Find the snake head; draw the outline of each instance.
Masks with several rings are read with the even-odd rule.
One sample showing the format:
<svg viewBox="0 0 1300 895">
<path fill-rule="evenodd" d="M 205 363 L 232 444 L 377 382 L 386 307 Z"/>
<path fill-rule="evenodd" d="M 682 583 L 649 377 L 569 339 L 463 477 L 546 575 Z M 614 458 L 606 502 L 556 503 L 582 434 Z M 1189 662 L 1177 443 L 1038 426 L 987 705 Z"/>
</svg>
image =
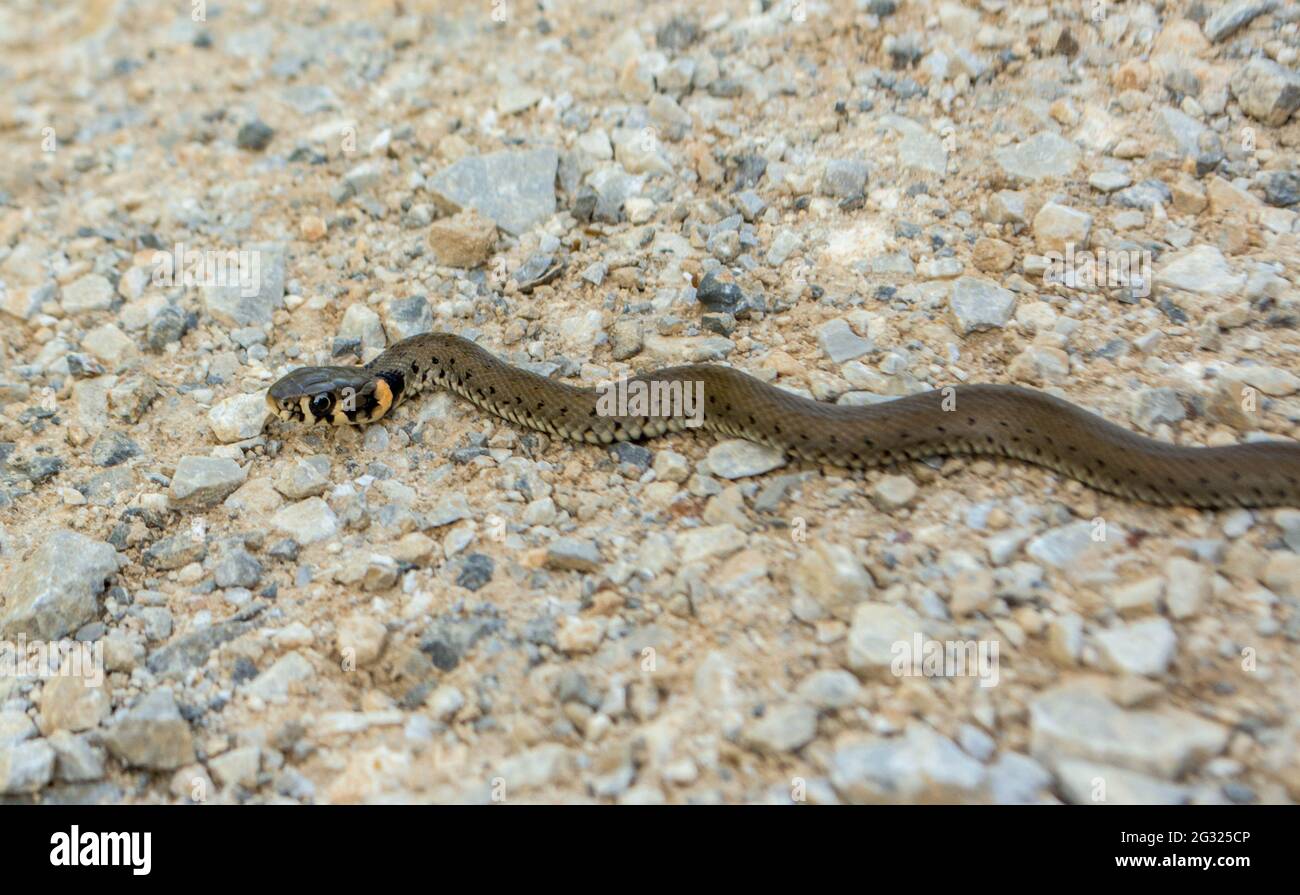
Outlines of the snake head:
<svg viewBox="0 0 1300 895">
<path fill-rule="evenodd" d="M 294 370 L 273 384 L 268 391 L 266 400 L 271 412 L 280 419 L 291 422 L 304 422 L 310 425 L 322 423 L 338 426 L 370 423 L 384 416 L 394 404 L 394 391 L 386 379 L 361 367 L 305 367 Z"/>
</svg>

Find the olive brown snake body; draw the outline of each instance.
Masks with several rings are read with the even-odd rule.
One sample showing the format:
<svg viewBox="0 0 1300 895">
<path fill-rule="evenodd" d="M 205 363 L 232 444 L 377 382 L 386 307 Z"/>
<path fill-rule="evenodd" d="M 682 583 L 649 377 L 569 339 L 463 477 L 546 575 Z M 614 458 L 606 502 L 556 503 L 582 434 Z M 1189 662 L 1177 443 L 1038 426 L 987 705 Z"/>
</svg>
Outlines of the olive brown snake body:
<svg viewBox="0 0 1300 895">
<path fill-rule="evenodd" d="M 1186 447 L 1147 438 L 1047 393 L 1006 385 L 961 385 L 865 406 L 842 406 L 800 397 L 728 367 L 702 364 L 670 367 L 626 380 L 666 389 L 676 384 L 703 391 L 703 428 L 780 448 L 806 460 L 858 469 L 939 455 L 987 455 L 1015 458 L 1055 470 L 1103 491 L 1156 504 L 1210 508 L 1300 505 L 1300 441 L 1259 441 L 1220 447 Z M 430 387 L 444 388 L 513 423 L 568 439 L 602 444 L 653 437 L 688 427 L 682 416 L 610 415 L 598 408 L 599 390 L 564 384 L 508 364 L 472 342 L 450 333 L 419 334 L 394 344 L 365 367 L 300 367 L 271 386 L 266 401 L 280 419 L 350 425 L 374 422 L 399 403 Z"/>
</svg>

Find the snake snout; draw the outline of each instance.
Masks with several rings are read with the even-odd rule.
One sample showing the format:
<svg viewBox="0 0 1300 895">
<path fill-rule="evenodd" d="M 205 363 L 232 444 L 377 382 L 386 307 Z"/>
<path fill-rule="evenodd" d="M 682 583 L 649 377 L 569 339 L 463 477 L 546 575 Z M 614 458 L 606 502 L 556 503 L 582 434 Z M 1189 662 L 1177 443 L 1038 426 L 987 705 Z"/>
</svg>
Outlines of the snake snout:
<svg viewBox="0 0 1300 895">
<path fill-rule="evenodd" d="M 314 424 L 347 425 L 369 422 L 378 417 L 373 411 L 377 402 L 375 394 L 377 377 L 361 368 L 333 367 L 307 367 L 292 371 L 271 386 L 267 394 L 268 406 L 275 415 L 283 420 Z"/>
</svg>

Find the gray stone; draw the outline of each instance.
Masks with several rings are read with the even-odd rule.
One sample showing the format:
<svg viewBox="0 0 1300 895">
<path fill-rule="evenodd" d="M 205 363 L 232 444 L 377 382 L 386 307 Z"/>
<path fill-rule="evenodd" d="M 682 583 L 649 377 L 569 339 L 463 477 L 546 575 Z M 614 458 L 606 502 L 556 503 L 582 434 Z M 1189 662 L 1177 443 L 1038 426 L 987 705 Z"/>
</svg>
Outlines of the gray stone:
<svg viewBox="0 0 1300 895">
<path fill-rule="evenodd" d="M 1109 664 L 1117 670 L 1125 673 L 1150 676 L 1164 673 L 1173 659 L 1177 646 L 1177 637 L 1169 621 L 1163 618 L 1153 618 L 1100 631 L 1096 636 L 1099 647 Z"/>
<path fill-rule="evenodd" d="M 256 627 L 256 621 L 233 619 L 214 624 L 182 635 L 149 655 L 147 665 L 149 671 L 162 676 L 183 675 L 191 669 L 201 667 L 207 660 L 212 650 L 224 643 L 228 642 Z"/>
<path fill-rule="evenodd" d="M 1212 42 L 1221 42 L 1257 17 L 1276 8 L 1277 4 L 1276 0 L 1240 0 L 1222 7 L 1206 20 L 1203 29 L 1206 37 Z"/>
<path fill-rule="evenodd" d="M 869 173 L 867 163 L 854 159 L 844 159 L 827 162 L 820 184 L 821 193 L 834 198 L 851 199 L 864 195 Z"/>
<path fill-rule="evenodd" d="M 275 243 L 247 245 L 241 251 L 254 253 L 256 278 L 249 289 L 238 283 L 209 286 L 203 288 L 205 308 L 213 319 L 232 327 L 260 326 L 271 322 L 274 311 L 284 307 L 286 271 L 285 246 Z"/>
<path fill-rule="evenodd" d="M 1038 804 L 1053 801 L 1047 791 L 1053 782 L 1052 774 L 1031 758 L 1016 752 L 1005 752 L 989 769 L 989 786 L 993 802 L 997 804 Z"/>
<path fill-rule="evenodd" d="M 1232 75 L 1228 85 L 1243 109 L 1249 116 L 1272 126 L 1282 126 L 1300 105 L 1300 74 L 1263 57 L 1254 57 Z"/>
<path fill-rule="evenodd" d="M 1157 286 L 1218 298 L 1231 297 L 1240 291 L 1247 281 L 1246 273 L 1235 274 L 1220 250 L 1216 247 L 1203 244 L 1179 253 L 1164 261 L 1154 275 Z"/>
<path fill-rule="evenodd" d="M 1026 548 L 1026 553 L 1041 564 L 1060 569 L 1076 566 L 1088 554 L 1100 549 L 1106 542 L 1095 538 L 1096 530 L 1091 522 L 1084 520 L 1080 520 L 1048 530 L 1029 542 Z"/>
<path fill-rule="evenodd" d="M 820 539 L 804 545 L 789 572 L 791 590 L 797 601 L 809 601 L 824 612 L 845 621 L 851 620 L 858 605 L 871 597 L 875 590 L 875 583 L 853 551 L 847 547 Z M 809 609 L 796 606 L 796 614 L 808 621 Z"/>
<path fill-rule="evenodd" d="M 36 737 L 38 730 L 31 718 L 22 710 L 10 710 L 0 711 L 0 747 L 13 745 Z"/>
<path fill-rule="evenodd" d="M 215 582 L 219 588 L 239 587 L 254 588 L 261 578 L 262 564 L 241 546 L 227 551 L 216 562 L 213 569 Z"/>
<path fill-rule="evenodd" d="M 1130 411 L 1130 417 L 1139 428 L 1148 432 L 1154 431 L 1158 425 L 1175 423 L 1186 418 L 1186 410 L 1176 390 L 1167 387 L 1143 389 L 1135 394 Z"/>
<path fill-rule="evenodd" d="M 427 298 L 421 294 L 413 297 L 389 300 L 384 304 L 385 316 L 385 330 L 390 340 L 397 341 L 422 333 L 431 331 L 433 327 L 433 314 Z"/>
<path fill-rule="evenodd" d="M 750 722 L 742 732 L 742 738 L 751 748 L 764 753 L 775 755 L 795 751 L 813 740 L 817 731 L 817 712 L 812 706 L 799 702 L 790 702 L 770 708 L 762 717 Z"/>
<path fill-rule="evenodd" d="M 218 442 L 225 444 L 233 443 L 255 437 L 260 433 L 269 414 L 265 390 L 253 393 L 234 395 L 222 401 L 210 409 L 208 416 L 209 425 Z"/>
<path fill-rule="evenodd" d="M 122 433 L 111 430 L 106 430 L 96 439 L 91 448 L 91 459 L 97 465 L 103 467 L 112 467 L 141 454 L 141 450 L 136 443 Z"/>
<path fill-rule="evenodd" d="M 1025 180 L 1035 181 L 1051 178 L 1064 178 L 1073 173 L 1081 158 L 1081 152 L 1075 144 L 1051 132 L 1043 132 L 1013 146 L 1005 147 L 994 152 L 994 158 L 1008 175 Z"/>
<path fill-rule="evenodd" d="M 975 803 L 987 801 L 988 773 L 982 764 L 967 755 L 953 743 L 923 723 L 915 722 L 909 725 L 904 736 L 892 739 L 870 739 L 840 747 L 831 756 L 830 781 L 841 797 L 858 804 Z"/>
<path fill-rule="evenodd" d="M 1132 182 L 1129 175 L 1120 171 L 1099 171 L 1090 175 L 1088 183 L 1095 189 L 1103 193 L 1111 193 L 1129 186 Z"/>
<path fill-rule="evenodd" d="M 1031 751 L 1037 759 L 1052 767 L 1060 760 L 1078 759 L 1111 765 L 1167 779 L 1177 779 L 1203 761 L 1222 752 L 1228 741 L 1229 729 L 1182 710 L 1124 711 L 1092 686 L 1072 682 L 1041 693 L 1030 705 Z"/>
<path fill-rule="evenodd" d="M 178 710 L 172 691 L 166 687 L 145 694 L 131 708 L 119 712 L 103 735 L 104 743 L 116 758 L 129 766 L 157 770 L 173 770 L 193 761 L 195 756 L 190 727 Z"/>
<path fill-rule="evenodd" d="M 274 135 L 274 130 L 264 122 L 259 119 L 254 119 L 241 126 L 237 134 L 236 143 L 238 148 L 251 151 L 261 151 L 266 148 Z"/>
<path fill-rule="evenodd" d="M 788 459 L 781 450 L 742 439 L 728 439 L 715 444 L 708 452 L 707 462 L 712 473 L 720 478 L 733 479 L 762 474 L 785 465 Z"/>
<path fill-rule="evenodd" d="M 549 567 L 564 570 L 591 572 L 600 568 L 604 561 L 596 544 L 591 541 L 572 538 L 560 538 L 547 546 L 546 563 Z"/>
<path fill-rule="evenodd" d="M 171 504 L 178 509 L 201 509 L 217 504 L 234 491 L 245 481 L 246 473 L 233 459 L 192 455 L 180 458 L 173 475 L 168 494 Z"/>
<path fill-rule="evenodd" d="M 1157 130 L 1165 136 L 1172 140 L 1184 157 L 1197 157 L 1202 151 L 1200 140 L 1207 131 L 1206 126 L 1182 112 L 1171 107 L 1163 106 L 1156 111 Z"/>
<path fill-rule="evenodd" d="M 797 232 L 787 228 L 783 228 L 776 233 L 765 259 L 769 266 L 779 267 L 801 246 L 801 238 Z"/>
<path fill-rule="evenodd" d="M 1176 785 L 1133 771 L 1087 761 L 1064 760 L 1057 763 L 1057 778 L 1060 789 L 1067 802 L 1074 804 L 1159 805 L 1187 804 L 1191 797 L 1190 788 Z"/>
<path fill-rule="evenodd" d="M 46 740 L 54 750 L 56 759 L 55 770 L 55 779 L 62 782 L 75 783 L 93 782 L 102 779 L 106 773 L 105 763 L 106 757 L 105 750 L 92 744 L 86 735 L 78 735 L 65 731 L 57 731 Z"/>
<path fill-rule="evenodd" d="M 99 615 L 98 599 L 107 578 L 118 570 L 117 554 L 112 545 L 66 529 L 58 529 L 46 536 L 29 558 L 21 563 L 5 586 L 5 611 L 0 617 L 0 637 L 13 637 L 21 634 L 45 640 L 56 640 L 70 634 Z"/>
<path fill-rule="evenodd" d="M 249 683 L 245 689 L 251 695 L 267 700 L 279 700 L 286 697 L 292 683 L 303 681 L 313 676 L 314 672 L 309 662 L 299 653 L 294 651 L 283 656 Z"/>
<path fill-rule="evenodd" d="M 978 331 L 1002 328 L 1011 319 L 1015 309 L 1016 297 L 1012 292 L 982 278 L 963 276 L 954 282 L 949 299 L 949 307 L 961 334 L 966 335 Z"/>
<path fill-rule="evenodd" d="M 275 489 L 290 500 L 298 500 L 323 494 L 328 487 L 331 468 L 331 460 L 322 454 L 296 459 L 290 466 L 281 468 L 274 481 Z"/>
<path fill-rule="evenodd" d="M 62 289 L 61 301 L 65 312 L 74 315 L 105 310 L 111 307 L 115 294 L 111 283 L 102 276 L 95 274 L 87 274 L 69 284 Z"/>
<path fill-rule="evenodd" d="M 50 782 L 54 773 L 55 751 L 46 740 L 38 739 L 23 742 L 6 747 L 0 747 L 0 795 L 11 795 L 37 792 Z"/>
<path fill-rule="evenodd" d="M 801 700 L 820 710 L 835 710 L 849 707 L 857 703 L 861 696 L 862 689 L 856 677 L 849 672 L 841 669 L 824 669 L 811 673 L 801 681 L 796 691 Z"/>
<path fill-rule="evenodd" d="M 818 330 L 818 339 L 821 349 L 834 363 L 839 364 L 859 357 L 871 351 L 873 347 L 872 343 L 856 334 L 845 320 L 836 318 L 822 325 Z"/>
<path fill-rule="evenodd" d="M 239 785 L 248 788 L 255 788 L 261 763 L 261 751 L 258 746 L 252 745 L 232 749 L 208 760 L 208 766 L 218 784 L 224 787 Z"/>
<path fill-rule="evenodd" d="M 554 184 L 558 165 L 558 154 L 552 147 L 528 150 L 506 151 L 463 158 L 437 174 L 428 183 L 428 190 L 454 212 L 471 207 L 516 237 L 554 214 L 556 205 Z"/>
<path fill-rule="evenodd" d="M 921 618 L 911 609 L 903 605 L 863 602 L 856 607 L 847 639 L 847 658 L 850 667 L 860 675 L 882 677 L 890 673 L 897 653 L 895 646 L 901 643 L 910 646 L 918 633 L 925 639 Z"/>
<path fill-rule="evenodd" d="M 143 556 L 145 564 L 150 567 L 165 571 L 180 568 L 192 562 L 202 561 L 206 555 L 206 546 L 203 539 L 194 537 L 190 534 L 183 534 L 160 539 L 145 550 Z"/>
<path fill-rule="evenodd" d="M 300 544 L 304 545 L 331 538 L 339 532 L 339 520 L 326 502 L 319 497 L 312 497 L 284 507 L 275 513 L 271 521 L 275 530 L 293 539 Z"/>
<path fill-rule="evenodd" d="M 1168 204 L 1172 199 L 1172 192 L 1168 186 L 1158 179 L 1149 179 L 1116 193 L 1113 200 L 1115 204 L 1128 208 L 1149 210 L 1155 206 Z"/>
</svg>

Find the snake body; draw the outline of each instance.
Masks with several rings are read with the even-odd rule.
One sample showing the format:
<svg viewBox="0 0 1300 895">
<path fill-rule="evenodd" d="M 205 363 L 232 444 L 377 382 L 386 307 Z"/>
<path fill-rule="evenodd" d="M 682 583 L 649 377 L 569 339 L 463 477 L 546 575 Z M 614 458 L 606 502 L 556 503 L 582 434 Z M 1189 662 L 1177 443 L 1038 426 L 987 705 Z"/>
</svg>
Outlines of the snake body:
<svg viewBox="0 0 1300 895">
<path fill-rule="evenodd" d="M 1019 459 L 1062 473 L 1099 490 L 1155 504 L 1208 508 L 1300 505 L 1300 441 L 1259 441 L 1219 447 L 1186 447 L 1149 439 L 1050 394 L 1008 385 L 974 384 L 930 391 L 873 405 L 842 406 L 800 397 L 726 366 L 700 364 L 671 367 L 627 379 L 624 394 L 654 388 L 664 395 L 702 396 L 702 428 L 776 447 L 807 461 L 860 469 L 939 455 L 986 455 Z M 423 333 L 396 343 L 364 367 L 300 367 L 279 380 L 268 390 L 267 401 L 274 415 L 289 421 L 357 426 L 379 419 L 400 403 L 430 388 L 444 388 L 507 421 L 566 439 L 597 444 L 640 440 L 691 427 L 683 413 L 610 413 L 599 389 L 570 386 L 509 364 L 469 340 L 447 333 Z"/>
</svg>

